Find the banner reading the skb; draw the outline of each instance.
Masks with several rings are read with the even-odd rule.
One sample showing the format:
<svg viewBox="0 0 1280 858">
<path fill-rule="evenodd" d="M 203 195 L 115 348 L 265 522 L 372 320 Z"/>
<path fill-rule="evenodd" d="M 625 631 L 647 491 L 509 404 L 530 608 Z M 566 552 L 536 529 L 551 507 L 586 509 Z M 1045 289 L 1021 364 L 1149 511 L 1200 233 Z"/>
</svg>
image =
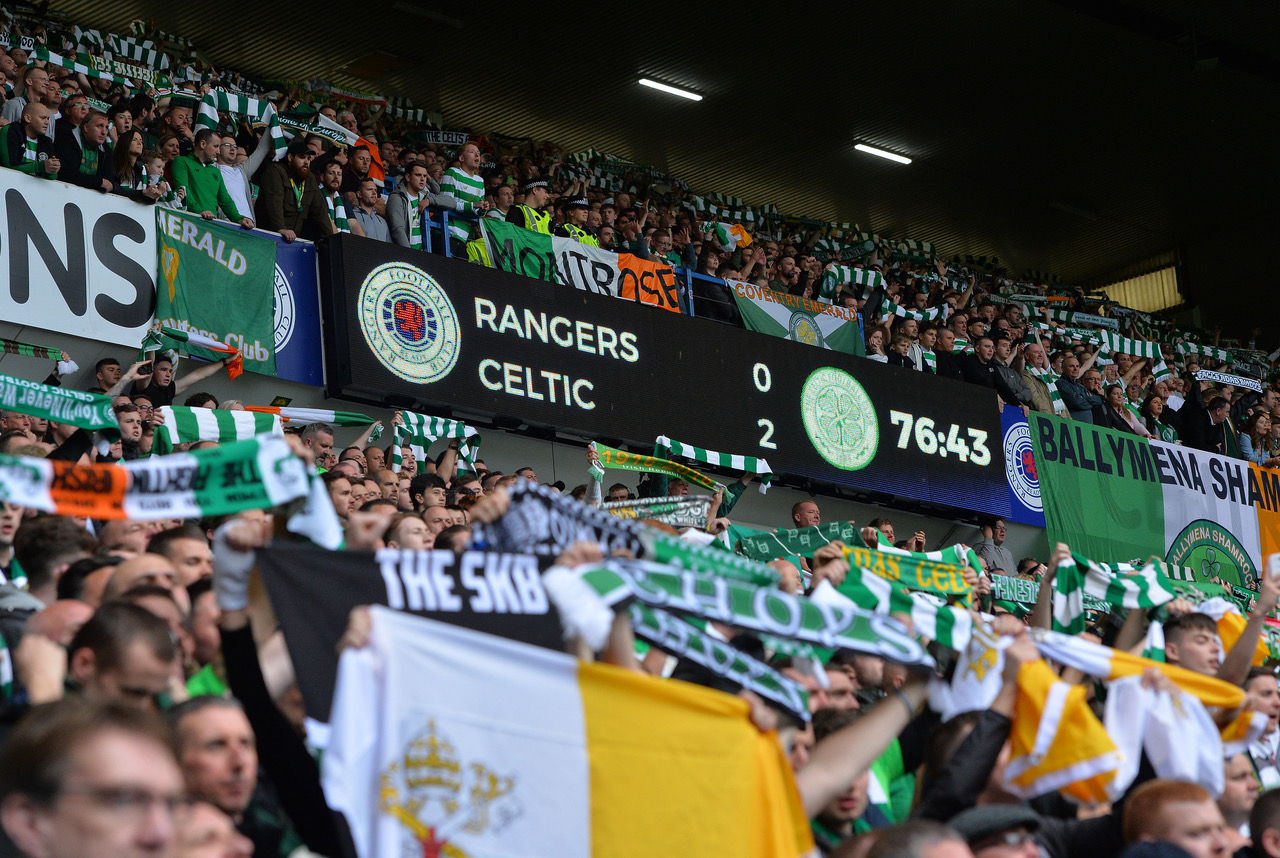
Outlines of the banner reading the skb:
<svg viewBox="0 0 1280 858">
<path fill-rule="evenodd" d="M 582 244 L 567 238 L 550 236 L 493 219 L 482 219 L 484 260 L 487 266 L 533 278 L 573 286 L 579 289 L 654 305 L 673 312 L 680 312 L 674 269 L 669 264 L 642 259 L 631 254 L 613 252 Z"/>
<path fill-rule="evenodd" d="M 160 278 L 157 290 L 156 319 L 164 325 L 185 331 L 196 331 L 242 351 L 245 370 L 267 375 L 276 375 L 274 323 L 276 242 L 252 233 L 190 214 L 156 207 Z M 214 361 L 223 355 L 192 348 L 191 353 Z"/>
<path fill-rule="evenodd" d="M 1137 436 L 1032 412 L 1030 430 L 1049 539 L 1068 543 L 1074 551 L 1109 562 L 1143 560 L 1155 554 L 1173 565 L 1195 569 L 1200 579 L 1255 587 L 1262 556 L 1256 503 L 1264 498 L 1260 483 L 1245 462 L 1163 442 L 1148 442 Z"/>
<path fill-rule="evenodd" d="M 856 311 L 819 302 L 743 282 L 732 282 L 732 294 L 747 329 L 858 356 L 865 356 L 865 349 Z"/>
</svg>

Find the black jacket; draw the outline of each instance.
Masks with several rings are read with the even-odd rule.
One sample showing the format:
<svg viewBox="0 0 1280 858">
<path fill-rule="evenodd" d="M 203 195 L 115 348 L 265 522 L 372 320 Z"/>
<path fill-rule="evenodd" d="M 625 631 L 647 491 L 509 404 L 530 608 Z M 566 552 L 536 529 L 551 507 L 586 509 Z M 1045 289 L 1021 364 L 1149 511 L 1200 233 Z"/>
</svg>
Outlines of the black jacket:
<svg viewBox="0 0 1280 858">
<path fill-rule="evenodd" d="M 987 710 L 979 713 L 973 730 L 962 742 L 932 782 L 923 785 L 922 797 L 917 816 L 944 823 L 960 812 L 974 806 L 978 797 L 984 790 L 1001 750 L 1011 731 L 1012 722 L 1001 714 Z M 1085 820 L 1071 820 L 1043 817 L 1035 838 L 1051 858 L 1106 858 L 1119 854 L 1124 847 L 1121 825 L 1123 805 L 1118 801 L 1109 815 Z M 1154 775 L 1145 755 L 1131 790 Z"/>
<path fill-rule="evenodd" d="M 936 375 L 962 381 L 964 377 L 960 364 L 963 355 L 958 355 L 953 352 L 946 352 L 936 349 Z"/>
<path fill-rule="evenodd" d="M 54 145 L 54 152 L 60 161 L 59 180 L 93 190 L 105 190 L 104 181 L 111 182 L 113 153 L 111 147 L 104 143 L 98 149 L 98 161 L 96 170 L 91 173 L 82 173 L 81 166 L 84 160 L 84 150 L 74 133 L 59 133 Z"/>
<path fill-rule="evenodd" d="M 1201 390 L 1199 382 L 1192 379 L 1190 383 L 1190 389 L 1178 413 L 1182 426 L 1178 431 L 1180 438 L 1186 446 L 1209 452 L 1221 454 L 1226 454 L 1224 423 L 1213 425 Z"/>
<path fill-rule="evenodd" d="M 994 359 L 984 364 L 976 354 L 967 354 L 960 361 L 960 365 L 965 381 L 994 389 L 996 388 L 996 365 Z"/>
<path fill-rule="evenodd" d="M 4 128 L 3 150 L 0 154 L 0 162 L 4 166 L 32 175 L 47 177 L 42 163 L 55 156 L 53 140 L 44 134 L 37 139 L 37 162 L 24 162 L 24 151 L 27 138 L 22 122 L 13 122 Z"/>
</svg>

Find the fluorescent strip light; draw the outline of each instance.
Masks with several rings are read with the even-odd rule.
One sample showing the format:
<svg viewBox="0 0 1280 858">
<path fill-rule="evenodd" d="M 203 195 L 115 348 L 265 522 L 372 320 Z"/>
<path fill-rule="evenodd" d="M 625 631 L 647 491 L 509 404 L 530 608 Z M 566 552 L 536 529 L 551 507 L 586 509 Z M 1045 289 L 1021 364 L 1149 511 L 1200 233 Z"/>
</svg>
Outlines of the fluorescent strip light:
<svg viewBox="0 0 1280 858">
<path fill-rule="evenodd" d="M 701 101 L 703 96 L 689 91 L 680 89 L 647 79 L 639 79 L 638 84 L 645 86 L 670 94 L 696 101 Z"/>
<path fill-rule="evenodd" d="M 854 148 L 859 151 L 904 164 L 912 164 L 912 159 L 884 150 L 859 143 Z"/>
</svg>

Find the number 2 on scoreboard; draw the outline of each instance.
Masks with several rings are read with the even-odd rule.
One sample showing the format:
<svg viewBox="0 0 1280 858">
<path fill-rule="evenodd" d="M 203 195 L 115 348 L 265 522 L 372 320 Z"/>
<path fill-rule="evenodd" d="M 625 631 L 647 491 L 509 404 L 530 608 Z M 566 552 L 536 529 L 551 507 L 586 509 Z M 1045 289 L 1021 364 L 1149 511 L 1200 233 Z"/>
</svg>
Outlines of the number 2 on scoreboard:
<svg viewBox="0 0 1280 858">
<path fill-rule="evenodd" d="M 770 440 L 775 430 L 772 421 L 763 418 L 758 420 L 757 425 L 765 430 L 759 442 L 759 447 L 770 449 L 777 449 L 776 443 Z"/>
</svg>

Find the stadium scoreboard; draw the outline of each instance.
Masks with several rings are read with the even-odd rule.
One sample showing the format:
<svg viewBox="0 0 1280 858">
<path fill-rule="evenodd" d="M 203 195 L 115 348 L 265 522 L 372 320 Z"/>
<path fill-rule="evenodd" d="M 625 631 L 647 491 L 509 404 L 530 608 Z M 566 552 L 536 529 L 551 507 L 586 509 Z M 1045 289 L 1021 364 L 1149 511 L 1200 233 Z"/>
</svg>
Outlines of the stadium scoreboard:
<svg viewBox="0 0 1280 858">
<path fill-rule="evenodd" d="M 321 246 L 322 297 L 328 325 L 326 376 L 330 395 L 383 405 L 407 405 L 426 413 L 453 408 L 550 427 L 587 438 L 620 439 L 646 450 L 660 434 L 705 449 L 766 459 L 774 472 L 993 514 L 1007 514 L 1009 505 L 996 396 L 986 389 L 604 295 L 545 282 L 350 235 L 338 235 Z"/>
</svg>

